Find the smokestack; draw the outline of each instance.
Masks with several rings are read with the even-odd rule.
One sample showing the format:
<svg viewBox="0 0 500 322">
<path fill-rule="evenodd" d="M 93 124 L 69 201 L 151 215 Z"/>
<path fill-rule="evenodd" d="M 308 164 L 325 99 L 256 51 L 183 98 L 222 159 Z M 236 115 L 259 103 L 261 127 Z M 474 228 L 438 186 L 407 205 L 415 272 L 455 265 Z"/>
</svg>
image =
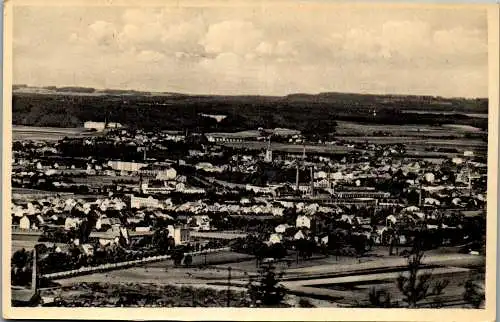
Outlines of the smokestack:
<svg viewBox="0 0 500 322">
<path fill-rule="evenodd" d="M 419 207 L 423 206 L 422 205 L 422 186 L 420 182 L 419 193 Z"/>
<path fill-rule="evenodd" d="M 311 196 L 314 196 L 314 177 L 313 166 L 311 166 L 310 169 L 310 178 L 311 192 Z"/>
<path fill-rule="evenodd" d="M 469 196 L 472 196 L 472 188 L 471 173 L 469 165 L 469 160 L 467 160 L 467 165 L 466 163 L 467 168 L 468 182 L 468 188 Z"/>
<path fill-rule="evenodd" d="M 299 166 L 297 162 L 296 167 L 296 190 L 298 193 L 299 189 Z"/>
</svg>

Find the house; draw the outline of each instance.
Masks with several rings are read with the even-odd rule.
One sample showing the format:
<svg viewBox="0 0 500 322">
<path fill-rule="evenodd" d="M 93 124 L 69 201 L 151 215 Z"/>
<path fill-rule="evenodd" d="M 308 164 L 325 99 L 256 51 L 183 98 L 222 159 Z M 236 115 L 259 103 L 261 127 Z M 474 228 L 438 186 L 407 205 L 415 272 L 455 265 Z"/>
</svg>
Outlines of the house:
<svg viewBox="0 0 500 322">
<path fill-rule="evenodd" d="M 119 229 L 113 229 L 111 228 L 104 232 L 92 231 L 89 237 L 89 238 L 94 239 L 98 239 L 99 243 L 101 246 L 105 246 L 114 244 L 118 244 L 120 239 L 121 233 Z"/>
<path fill-rule="evenodd" d="M 211 221 L 208 215 L 201 215 L 199 216 L 195 216 L 191 218 L 191 224 L 194 224 L 195 230 L 203 231 L 207 231 L 211 230 L 210 221 L 211 223 Z"/>
<path fill-rule="evenodd" d="M 285 231 L 291 226 L 287 224 L 281 224 L 275 227 L 275 232 L 281 234 L 285 233 Z"/>
<path fill-rule="evenodd" d="M 170 180 L 175 180 L 177 176 L 177 172 L 176 170 L 172 168 L 169 168 L 158 172 L 158 173 L 156 177 L 157 180 L 169 181 Z"/>
<path fill-rule="evenodd" d="M 389 227 L 390 227 L 394 225 L 398 222 L 398 220 L 394 215 L 390 215 L 386 217 L 386 226 Z"/>
<path fill-rule="evenodd" d="M 305 227 L 309 229 L 311 229 L 312 224 L 312 220 L 309 216 L 303 215 L 298 215 L 296 221 L 296 227 L 300 228 Z"/>
<path fill-rule="evenodd" d="M 27 216 L 23 216 L 20 220 L 19 224 L 19 228 L 22 229 L 29 230 L 31 228 L 31 224 L 30 220 Z"/>
<path fill-rule="evenodd" d="M 108 166 L 112 168 L 112 169 L 116 171 L 135 172 L 140 171 L 138 170 L 148 165 L 144 163 L 134 162 L 118 161 L 112 160 L 108 162 Z"/>
<path fill-rule="evenodd" d="M 171 237 L 174 239 L 175 245 L 179 245 L 188 243 L 190 239 L 190 230 L 187 228 L 179 226 L 168 225 L 167 228 L 169 233 L 169 237 Z"/>
<path fill-rule="evenodd" d="M 79 246 L 83 254 L 85 254 L 87 256 L 93 256 L 94 252 L 94 249 L 92 245 L 88 244 L 83 244 Z"/>
<path fill-rule="evenodd" d="M 80 219 L 71 217 L 67 217 L 64 224 L 65 230 L 69 230 L 73 228 L 77 228 L 78 227 L 80 223 Z"/>
<path fill-rule="evenodd" d="M 351 215 L 343 214 L 340 219 L 340 221 L 345 222 L 351 225 L 357 223 L 354 215 Z"/>
<path fill-rule="evenodd" d="M 119 123 L 115 123 L 99 122 L 91 121 L 88 121 L 84 122 L 84 128 L 87 129 L 93 129 L 98 131 L 102 131 L 106 128 L 120 128 L 123 126 Z"/>
<path fill-rule="evenodd" d="M 433 183 L 435 180 L 435 175 L 432 173 L 427 173 L 424 175 L 424 179 L 429 183 Z"/>
<path fill-rule="evenodd" d="M 136 197 L 132 194 L 130 202 L 130 206 L 132 209 L 145 208 L 161 208 L 161 204 L 159 200 L 154 198 L 151 195 L 147 198 Z"/>
<path fill-rule="evenodd" d="M 279 233 L 272 233 L 269 238 L 269 244 L 272 244 L 281 243 L 282 239 L 282 235 Z"/>
<path fill-rule="evenodd" d="M 296 232 L 293 238 L 296 240 L 303 239 L 307 238 L 306 237 L 302 230 L 300 230 Z"/>
<path fill-rule="evenodd" d="M 324 236 L 320 238 L 319 237 L 318 243 L 321 245 L 328 245 L 329 239 L 328 235 L 327 235 L 325 236 Z"/>
</svg>

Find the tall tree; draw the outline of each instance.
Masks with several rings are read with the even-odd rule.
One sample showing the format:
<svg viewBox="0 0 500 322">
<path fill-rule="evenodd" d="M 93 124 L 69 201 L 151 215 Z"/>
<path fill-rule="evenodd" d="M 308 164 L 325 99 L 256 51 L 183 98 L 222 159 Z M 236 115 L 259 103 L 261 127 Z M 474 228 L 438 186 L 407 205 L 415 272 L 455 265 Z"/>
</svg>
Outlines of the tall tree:
<svg viewBox="0 0 500 322">
<path fill-rule="evenodd" d="M 407 304 L 409 308 L 416 308 L 419 302 L 432 295 L 440 295 L 445 287 L 448 285 L 448 281 L 437 281 L 432 285 L 431 280 L 432 274 L 428 273 L 421 273 L 422 265 L 422 261 L 424 254 L 422 247 L 423 242 L 420 239 L 416 238 L 412 249 L 407 259 L 407 274 L 401 274 L 397 279 L 397 284 L 398 288 L 404 296 L 403 299 Z"/>
<path fill-rule="evenodd" d="M 282 304 L 285 294 L 286 289 L 280 282 L 282 275 L 281 273 L 276 273 L 274 265 L 268 264 L 261 267 L 259 271 L 259 277 L 257 282 L 250 282 L 248 285 L 248 291 L 252 301 L 256 306 L 269 307 L 278 307 Z"/>
</svg>

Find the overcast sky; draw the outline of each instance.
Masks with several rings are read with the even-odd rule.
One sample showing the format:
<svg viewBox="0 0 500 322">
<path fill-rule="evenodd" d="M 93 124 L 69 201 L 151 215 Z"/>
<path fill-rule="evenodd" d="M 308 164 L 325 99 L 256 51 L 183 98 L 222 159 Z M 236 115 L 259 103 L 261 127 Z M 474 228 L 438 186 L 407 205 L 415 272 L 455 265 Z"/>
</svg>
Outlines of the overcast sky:
<svg viewBox="0 0 500 322">
<path fill-rule="evenodd" d="M 295 7 L 219 7 L 199 8 L 55 7 L 15 7 L 14 12 L 14 83 L 31 85 L 82 86 L 207 94 L 247 94 L 284 95 L 295 92 L 312 93 L 335 91 L 374 93 L 416 94 L 469 97 L 487 97 L 487 16 L 485 10 L 457 9 L 388 9 L 332 7 L 308 7 L 304 5 L 302 9 Z"/>
</svg>

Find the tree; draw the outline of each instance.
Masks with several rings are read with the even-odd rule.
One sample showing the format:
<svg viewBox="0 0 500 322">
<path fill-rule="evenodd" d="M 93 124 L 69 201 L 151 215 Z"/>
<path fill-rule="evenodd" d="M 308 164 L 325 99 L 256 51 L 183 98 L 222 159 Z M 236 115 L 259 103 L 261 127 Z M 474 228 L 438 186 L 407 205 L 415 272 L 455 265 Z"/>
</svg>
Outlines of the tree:
<svg viewBox="0 0 500 322">
<path fill-rule="evenodd" d="M 192 264 L 193 260 L 192 255 L 189 254 L 185 256 L 184 261 L 184 265 L 188 267 Z"/>
<path fill-rule="evenodd" d="M 304 298 L 300 298 L 298 302 L 299 307 L 304 308 L 313 308 L 315 307 L 311 302 L 309 299 Z"/>
<path fill-rule="evenodd" d="M 264 258 L 268 252 L 268 246 L 264 243 L 258 243 L 254 249 L 254 254 L 256 257 L 256 264 L 257 268 L 261 263 Z"/>
<path fill-rule="evenodd" d="M 182 250 L 177 250 L 172 254 L 172 258 L 174 262 L 174 265 L 177 266 L 181 264 L 183 257 L 184 259 L 184 254 Z"/>
<path fill-rule="evenodd" d="M 169 234 L 168 230 L 159 228 L 161 229 L 155 229 L 153 236 L 152 237 L 152 243 L 155 248 L 162 254 L 166 254 L 170 246 L 169 243 Z"/>
<path fill-rule="evenodd" d="M 251 300 L 256 306 L 273 307 L 279 307 L 284 298 L 286 289 L 280 283 L 280 279 L 283 275 L 275 272 L 275 267 L 269 264 L 262 266 L 259 270 L 259 277 L 257 282 L 250 281 L 248 285 L 248 290 Z"/>
<path fill-rule="evenodd" d="M 484 286 L 479 285 L 475 280 L 469 279 L 465 284 L 465 289 L 463 294 L 463 298 L 466 302 L 470 304 L 475 308 L 477 309 L 481 307 L 485 300 L 485 297 Z"/>
<path fill-rule="evenodd" d="M 387 290 L 383 289 L 377 289 L 374 287 L 370 289 L 369 298 L 370 305 L 371 307 L 384 308 L 389 308 L 393 307 L 392 301 L 391 299 L 391 295 Z"/>
<path fill-rule="evenodd" d="M 279 243 L 274 243 L 276 244 L 271 245 L 268 250 L 268 256 L 272 258 L 280 259 L 284 258 L 287 254 L 287 251 L 283 244 Z"/>
<path fill-rule="evenodd" d="M 362 256 L 366 251 L 367 244 L 367 240 L 366 236 L 362 235 L 352 235 L 351 238 L 351 244 L 354 249 L 355 249 L 356 253 L 358 256 Z"/>
<path fill-rule="evenodd" d="M 404 296 L 403 300 L 407 303 L 409 308 L 416 308 L 418 303 L 429 296 L 434 294 L 438 295 L 442 293 L 443 289 L 448 285 L 448 281 L 436 281 L 433 288 L 433 292 L 430 292 L 432 274 L 428 273 L 419 273 L 422 267 L 422 260 L 424 256 L 424 252 L 422 250 L 422 241 L 417 238 L 414 242 L 413 248 L 408 256 L 407 275 L 401 274 L 397 279 L 397 284 L 398 288 Z"/>
</svg>

